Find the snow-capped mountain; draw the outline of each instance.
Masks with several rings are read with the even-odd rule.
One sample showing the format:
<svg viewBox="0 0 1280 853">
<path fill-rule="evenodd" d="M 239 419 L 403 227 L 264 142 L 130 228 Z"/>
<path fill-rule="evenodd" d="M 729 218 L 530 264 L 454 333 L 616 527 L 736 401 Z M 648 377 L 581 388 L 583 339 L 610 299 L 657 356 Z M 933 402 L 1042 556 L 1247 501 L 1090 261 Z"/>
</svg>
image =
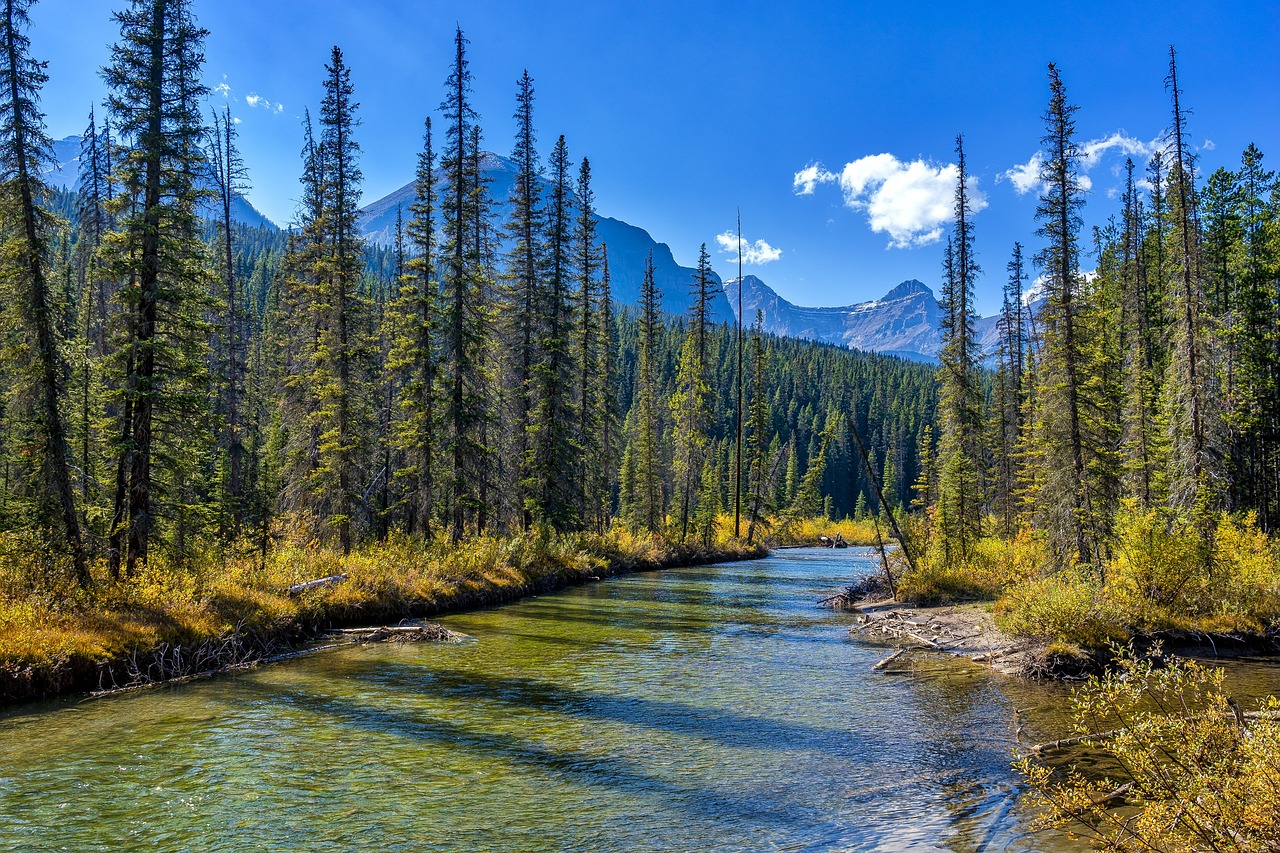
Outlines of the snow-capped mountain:
<svg viewBox="0 0 1280 853">
<path fill-rule="evenodd" d="M 815 308 L 796 306 L 780 296 L 759 278 L 749 275 L 742 278 L 742 305 L 746 324 L 754 322 L 757 309 L 762 312 L 764 329 L 770 333 L 825 342 L 920 360 L 936 360 L 942 344 L 939 304 L 929 286 L 915 279 L 902 282 L 878 299 L 844 306 Z M 994 357 L 998 340 L 997 317 L 985 317 L 978 320 L 974 331 L 985 358 Z M 739 280 L 725 281 L 725 291 L 733 310 L 737 311 Z"/>
<path fill-rule="evenodd" d="M 645 262 L 651 250 L 653 255 L 655 284 L 662 297 L 662 310 L 669 315 L 686 315 L 692 304 L 690 287 L 694 270 L 677 263 L 668 245 L 656 241 L 643 229 L 613 218 L 597 217 L 598 239 L 606 245 L 610 269 L 612 294 L 616 303 L 625 306 L 638 305 Z M 407 221 L 410 206 L 415 196 L 414 185 L 410 183 L 382 198 L 367 204 L 361 211 L 361 230 L 366 238 L 380 245 L 390 246 L 394 239 L 397 208 Z M 493 214 L 498 222 L 505 221 L 511 212 L 510 196 L 518 165 L 507 157 L 485 152 L 481 161 L 481 168 L 487 178 Z M 711 274 L 716 287 L 712 303 L 712 318 L 717 323 L 732 323 L 734 315 L 724 294 L 719 276 Z M 510 246 L 499 233 L 499 252 L 505 252 Z M 544 180 L 542 187 L 543 199 L 549 195 L 551 184 Z M 443 173 L 438 171 L 436 176 L 443 182 Z"/>
</svg>

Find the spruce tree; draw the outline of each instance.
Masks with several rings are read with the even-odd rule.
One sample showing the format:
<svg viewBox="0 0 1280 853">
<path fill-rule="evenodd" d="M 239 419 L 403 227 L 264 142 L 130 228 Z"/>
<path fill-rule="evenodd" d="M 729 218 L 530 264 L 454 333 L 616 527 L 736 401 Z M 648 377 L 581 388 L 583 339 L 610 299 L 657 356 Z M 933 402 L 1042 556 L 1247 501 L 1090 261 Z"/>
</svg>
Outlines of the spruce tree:
<svg viewBox="0 0 1280 853">
<path fill-rule="evenodd" d="M 573 207 L 570 161 L 564 135 L 558 139 L 551 158 L 551 194 L 548 200 L 546 285 L 541 294 L 539 316 L 538 361 L 534 367 L 536 399 L 529 425 L 532 460 L 530 493 L 536 520 L 562 532 L 580 526 L 575 489 L 579 481 L 576 471 L 581 462 L 580 447 L 574 437 L 572 408 L 574 382 L 571 337 L 571 302 Z"/>
<path fill-rule="evenodd" d="M 485 283 L 481 275 L 482 223 L 478 222 L 484 188 L 469 149 L 477 116 L 471 104 L 471 75 L 465 52 L 467 41 L 458 27 L 451 71 L 446 81 L 446 98 L 440 107 L 446 124 L 446 144 L 442 157 L 444 180 L 441 195 L 443 229 L 440 264 L 441 296 L 441 448 L 445 463 L 446 506 L 451 541 L 457 543 L 468 530 L 482 529 L 486 508 L 483 496 L 489 415 L 485 373 L 488 336 Z"/>
<path fill-rule="evenodd" d="M 1080 309 L 1077 298 L 1082 279 L 1080 274 L 1078 236 L 1083 190 L 1079 173 L 1079 146 L 1075 139 L 1075 113 L 1078 108 L 1069 104 L 1057 65 L 1049 63 L 1050 101 L 1045 114 L 1046 132 L 1041 142 L 1049 150 L 1039 176 L 1045 188 L 1035 214 L 1041 225 L 1037 232 L 1048 244 L 1036 257 L 1045 274 L 1044 344 L 1039 393 L 1038 441 L 1043 479 L 1036 504 L 1041 528 L 1047 531 L 1055 560 L 1094 564 L 1099 550 L 1099 532 L 1087 507 L 1089 484 L 1087 478 L 1085 435 L 1081 419 L 1081 392 L 1084 356 L 1078 321 Z"/>
<path fill-rule="evenodd" d="M 641 292 L 641 306 L 637 374 L 635 396 L 635 418 L 631 447 L 635 470 L 633 482 L 634 500 L 632 526 L 650 533 L 660 532 L 664 516 L 662 457 L 659 441 L 658 360 L 660 298 L 655 284 L 653 260 L 651 252 L 645 263 Z"/>
<path fill-rule="evenodd" d="M 964 562 L 980 533 L 983 492 L 981 454 L 981 398 L 978 382 L 975 331 L 976 312 L 973 306 L 973 290 L 979 268 L 974 258 L 973 216 L 962 136 L 957 136 L 958 177 L 954 205 L 954 228 L 948 247 L 943 290 L 944 318 L 940 369 L 938 534 L 949 561 Z"/>
<path fill-rule="evenodd" d="M 205 172 L 200 104 L 208 89 L 200 82 L 205 31 L 196 25 L 189 0 L 133 0 L 128 9 L 114 14 L 121 30 L 104 76 L 111 90 L 110 106 L 123 150 L 116 163 L 121 193 L 115 201 L 119 227 L 108 245 L 114 276 L 131 282 L 123 296 L 129 311 L 120 347 L 124 361 L 122 424 L 109 558 L 113 575 L 118 572 L 122 558 L 128 572 L 147 562 L 157 518 L 164 516 L 172 532 L 171 543 L 179 553 L 188 542 L 197 496 L 192 492 L 209 437 L 204 395 L 208 330 L 205 323 L 209 273 L 204 245 L 198 236 L 197 202 L 201 194 L 196 178 Z"/>
<path fill-rule="evenodd" d="M 532 79 L 526 69 L 518 82 L 516 120 L 517 124 L 516 139 L 511 158 L 517 166 L 510 197 L 511 213 L 505 230 L 511 243 L 507 269 L 509 297 L 508 315 L 510 340 L 517 342 L 514 358 L 516 373 L 511 391 L 514 406 L 512 431 L 515 439 L 513 451 L 517 466 L 518 503 L 522 527 L 527 529 L 533 521 L 533 510 L 539 500 L 533 495 L 537 484 L 533 471 L 533 449 L 529 441 L 534 432 L 532 417 L 534 405 L 534 371 L 540 355 L 535 348 L 541 330 L 540 293 L 546 261 L 546 224 L 542 201 L 542 170 L 536 149 L 536 138 L 532 116 L 534 92 Z"/>
<path fill-rule="evenodd" d="M 27 485 L 34 496 L 33 520 L 41 531 L 56 531 L 70 554 L 74 576 L 82 587 L 90 584 L 68 462 L 69 451 L 61 408 L 59 348 L 49 290 L 47 253 L 50 217 L 39 205 L 49 192 L 41 177 L 52 147 L 37 105 L 41 87 L 47 79 L 44 63 L 31 59 L 27 35 L 29 2 L 6 0 L 0 38 L 4 48 L 0 60 L 0 160 L 0 206 L 10 227 L 6 236 L 0 278 L 9 308 L 20 312 L 17 323 L 23 332 L 23 362 L 19 374 L 24 380 L 16 390 L 17 401 L 29 419 L 29 439 L 34 460 Z"/>
</svg>

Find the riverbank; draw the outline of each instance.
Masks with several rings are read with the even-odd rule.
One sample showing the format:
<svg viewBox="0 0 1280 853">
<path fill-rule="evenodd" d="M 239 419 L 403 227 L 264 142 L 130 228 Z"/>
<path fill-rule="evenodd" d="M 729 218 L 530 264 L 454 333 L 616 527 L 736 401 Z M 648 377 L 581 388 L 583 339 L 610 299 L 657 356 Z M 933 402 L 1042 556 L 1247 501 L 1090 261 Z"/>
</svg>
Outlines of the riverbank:
<svg viewBox="0 0 1280 853">
<path fill-rule="evenodd" d="M 1039 638 L 1014 635 L 1000 629 L 993 613 L 993 602 L 972 602 L 963 604 L 920 606 L 890 598 L 871 598 L 841 608 L 858 612 L 858 622 L 848 631 L 854 639 L 882 646 L 944 653 L 964 657 L 1008 675 L 1033 678 L 1070 679 L 1103 673 L 1111 664 L 1114 653 L 1110 648 L 1083 650 Z M 1164 631 L 1131 635 L 1126 642 L 1140 653 L 1158 647 L 1164 652 L 1205 660 L 1228 658 L 1280 656 L 1280 643 L 1270 634 L 1216 634 L 1181 631 Z"/>
<path fill-rule="evenodd" d="M 137 577 L 114 585 L 101 576 L 92 591 L 72 596 L 8 596 L 0 601 L 0 706 L 166 681 L 230 667 L 244 666 L 305 647 L 326 629 L 387 623 L 497 605 L 623 573 L 762 557 L 768 549 L 729 539 L 712 545 L 674 543 L 617 532 L 601 536 L 477 538 L 456 546 L 422 544 L 403 537 L 344 556 L 321 548 L 281 547 L 264 561 L 249 553 L 177 567 L 154 565 Z M 318 578 L 346 576 L 338 581 L 290 594 L 289 587 Z"/>
</svg>

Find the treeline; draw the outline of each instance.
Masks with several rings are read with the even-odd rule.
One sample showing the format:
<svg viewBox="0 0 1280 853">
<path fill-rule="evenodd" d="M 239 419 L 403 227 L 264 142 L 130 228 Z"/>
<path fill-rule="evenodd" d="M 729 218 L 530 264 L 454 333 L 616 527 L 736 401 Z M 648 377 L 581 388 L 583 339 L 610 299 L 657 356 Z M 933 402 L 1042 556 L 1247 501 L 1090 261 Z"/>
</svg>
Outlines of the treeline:
<svg viewBox="0 0 1280 853">
<path fill-rule="evenodd" d="M 1225 513 L 1251 514 L 1264 531 L 1280 526 L 1280 353 L 1275 332 L 1280 315 L 1280 192 L 1257 147 L 1246 148 L 1238 170 L 1219 169 L 1206 178 L 1198 173 L 1174 50 L 1170 49 L 1166 85 L 1171 119 L 1162 146 L 1143 167 L 1128 159 L 1119 211 L 1091 233 L 1081 233 L 1086 190 L 1075 113 L 1058 67 L 1050 64 L 1037 223 L 1041 249 L 1028 258 L 1016 243 L 1008 260 L 995 376 L 980 370 L 973 337 L 973 288 L 979 274 L 962 142 L 957 138 L 960 174 L 944 274 L 944 327 L 936 460 L 921 488 L 921 503 L 928 507 L 928 542 L 940 562 L 961 566 L 971 563 L 984 536 L 1011 539 L 1027 529 L 1042 543 L 1052 568 L 1080 568 L 1100 586 L 1118 558 L 1133 562 L 1140 544 L 1124 537 L 1174 534 L 1195 544 L 1196 559 L 1163 578 L 1134 579 L 1142 597 L 1171 601 L 1200 586 L 1187 578 L 1214 575 L 1216 531 Z M 1043 284 L 1041 308 L 1027 307 L 1027 282 L 1033 262 Z"/>
<path fill-rule="evenodd" d="M 693 279 L 694 309 L 677 322 L 663 314 L 649 266 L 642 306 L 615 309 L 604 248 L 596 238 L 590 162 L 573 160 L 561 135 L 544 166 L 537 149 L 532 78 L 517 83 L 516 178 L 504 221 L 493 213 L 464 37 L 459 29 L 439 111 L 425 121 L 412 204 L 400 211 L 392 247 L 367 245 L 360 232 L 359 106 L 343 54 L 335 47 L 324 70 L 322 101 L 303 123 L 300 209 L 289 231 L 245 227 L 233 221 L 234 202 L 250 186 L 229 109 L 209 112 L 200 75 L 204 37 L 187 0 L 135 0 L 115 16 L 121 31 L 104 76 L 111 90 L 105 112 L 89 111 L 76 193 L 53 192 L 40 180 L 51 151 L 38 107 L 44 67 L 28 55 L 26 0 L 5 0 L 2 125 L 5 314 L 0 452 L 5 483 L 0 512 L 6 547 L 44 554 L 50 572 L 65 564 L 82 585 L 99 565 L 112 580 L 136 574 L 155 552 L 176 563 L 216 548 L 269 549 L 282 540 L 348 550 L 395 535 L 455 541 L 491 532 L 603 530 L 617 523 L 679 539 L 711 537 L 723 514 L 733 514 L 733 533 L 756 539 L 774 517 L 839 516 L 878 509 L 864 467 L 849 447 L 853 427 L 871 446 L 872 465 L 901 503 L 916 476 L 920 425 L 931 420 L 935 391 L 930 367 L 712 325 L 709 302 L 717 285 L 704 247 Z M 737 412 L 738 377 L 744 378 L 744 411 Z"/>
</svg>

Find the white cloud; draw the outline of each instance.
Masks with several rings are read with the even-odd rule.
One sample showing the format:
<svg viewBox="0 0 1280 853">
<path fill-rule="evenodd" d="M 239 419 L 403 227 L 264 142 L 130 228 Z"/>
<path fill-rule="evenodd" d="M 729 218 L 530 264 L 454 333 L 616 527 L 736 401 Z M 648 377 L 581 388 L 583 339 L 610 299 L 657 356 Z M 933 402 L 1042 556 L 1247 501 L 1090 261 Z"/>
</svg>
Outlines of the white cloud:
<svg viewBox="0 0 1280 853">
<path fill-rule="evenodd" d="M 1202 150 L 1211 151 L 1216 148 L 1216 144 L 1213 140 L 1209 139 L 1205 139 L 1204 143 L 1200 146 Z"/>
<path fill-rule="evenodd" d="M 1039 190 L 1042 186 L 1040 179 L 1040 172 L 1044 162 L 1043 152 L 1036 151 L 1026 163 L 1015 166 L 999 174 L 996 181 L 1007 180 L 1013 184 L 1015 191 L 1018 195 L 1024 195 L 1033 190 Z"/>
<path fill-rule="evenodd" d="M 815 162 L 794 175 L 793 188 L 797 195 L 811 195 L 818 184 L 835 182 L 841 186 L 846 207 L 866 214 L 869 226 L 873 232 L 888 234 L 891 248 L 909 248 L 930 244 L 941 238 L 944 225 L 952 221 L 954 196 L 959 170 L 955 164 L 939 165 L 920 159 L 904 162 L 888 152 L 863 157 L 846 164 L 840 173 L 834 173 Z M 986 208 L 987 200 L 978 189 L 977 179 L 970 176 L 967 182 L 971 207 L 974 214 Z"/>
<path fill-rule="evenodd" d="M 872 231 L 889 235 L 891 248 L 904 248 L 927 245 L 940 239 L 944 225 L 953 219 L 953 202 L 959 171 L 955 164 L 939 166 L 922 160 L 902 162 L 889 153 L 868 156 L 846 164 L 839 178 L 846 206 L 866 213 Z M 987 207 L 986 199 L 977 189 L 977 180 L 969 177 L 969 198 L 974 213 Z"/>
<path fill-rule="evenodd" d="M 797 195 L 812 195 L 817 184 L 836 181 L 838 176 L 824 169 L 820 164 L 815 163 L 809 165 L 799 172 L 795 173 L 793 181 L 793 189 Z"/>
<path fill-rule="evenodd" d="M 1080 152 L 1082 168 L 1087 171 L 1096 166 L 1107 152 L 1115 150 L 1126 156 L 1137 156 L 1141 158 L 1148 158 L 1160 147 L 1159 140 L 1144 142 L 1121 131 L 1118 131 L 1105 138 L 1089 141 L 1080 146 Z"/>
<path fill-rule="evenodd" d="M 212 88 L 212 92 L 226 99 L 231 99 L 231 90 L 229 85 L 225 80 Z"/>
<path fill-rule="evenodd" d="M 1121 131 L 1117 131 L 1108 136 L 1085 142 L 1079 146 L 1079 184 L 1084 191 L 1092 189 L 1093 181 L 1086 173 L 1098 165 L 1108 153 L 1114 151 L 1128 157 L 1136 156 L 1141 161 L 1146 160 L 1160 148 L 1160 139 L 1145 142 Z M 1016 165 L 998 175 L 997 181 L 1009 180 L 1018 195 L 1025 195 L 1033 191 L 1042 193 L 1044 186 L 1040 179 L 1040 172 L 1045 162 L 1044 152 L 1036 151 L 1026 163 Z M 1120 170 L 1118 162 L 1112 169 L 1113 174 L 1120 175 Z"/>
<path fill-rule="evenodd" d="M 750 265 L 763 265 L 780 259 L 783 250 L 772 246 L 762 239 L 752 242 L 743 237 L 741 244 L 743 263 Z M 715 236 L 715 241 L 719 246 L 722 253 L 736 258 L 738 251 L 738 236 L 732 231 L 726 231 Z"/>
<path fill-rule="evenodd" d="M 251 93 L 245 97 L 245 101 L 248 106 L 252 108 L 261 108 L 277 114 L 282 113 L 284 108 L 282 104 L 278 102 L 274 103 L 269 99 L 261 96 L 255 93 Z"/>
</svg>

